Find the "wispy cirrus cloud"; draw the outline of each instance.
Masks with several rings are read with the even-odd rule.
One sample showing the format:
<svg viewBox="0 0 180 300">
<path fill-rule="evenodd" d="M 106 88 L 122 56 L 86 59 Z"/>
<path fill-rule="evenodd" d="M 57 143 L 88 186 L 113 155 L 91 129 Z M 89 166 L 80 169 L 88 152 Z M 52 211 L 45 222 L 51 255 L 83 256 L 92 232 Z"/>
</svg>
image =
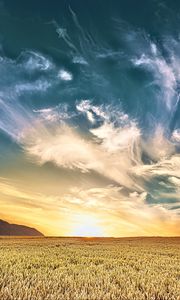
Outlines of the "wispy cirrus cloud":
<svg viewBox="0 0 180 300">
<path fill-rule="evenodd" d="M 80 131 L 65 123 L 57 124 L 56 122 L 51 128 L 45 125 L 44 122 L 34 123 L 34 127 L 31 127 L 23 132 L 21 139 L 22 146 L 27 153 L 33 157 L 41 164 L 49 161 L 53 162 L 60 167 L 72 169 L 76 168 L 83 172 L 95 171 L 101 175 L 109 178 L 130 188 L 134 186 L 139 190 L 139 187 L 131 177 L 131 168 L 133 164 L 141 163 L 140 154 L 140 131 L 135 122 L 130 120 L 121 113 L 121 119 L 111 120 L 111 114 L 114 118 L 112 111 L 109 116 L 105 110 L 104 112 L 102 107 L 93 106 L 94 116 L 101 124 L 95 128 L 90 129 L 91 139 L 84 138 Z M 115 125 L 115 120 L 118 120 L 119 124 Z M 47 114 L 46 110 L 43 114 Z M 89 110 L 91 110 L 91 105 Z"/>
<path fill-rule="evenodd" d="M 167 62 L 163 57 L 159 51 L 154 43 L 150 43 L 151 51 L 150 55 L 142 54 L 140 58 L 136 58 L 132 60 L 135 66 L 144 68 L 153 74 L 155 80 L 151 83 L 155 85 L 157 84 L 160 87 L 162 95 L 161 98 L 165 103 L 168 109 L 171 110 L 174 105 L 175 105 L 176 101 L 176 97 L 177 80 L 173 66 L 173 65 L 167 63 Z"/>
</svg>

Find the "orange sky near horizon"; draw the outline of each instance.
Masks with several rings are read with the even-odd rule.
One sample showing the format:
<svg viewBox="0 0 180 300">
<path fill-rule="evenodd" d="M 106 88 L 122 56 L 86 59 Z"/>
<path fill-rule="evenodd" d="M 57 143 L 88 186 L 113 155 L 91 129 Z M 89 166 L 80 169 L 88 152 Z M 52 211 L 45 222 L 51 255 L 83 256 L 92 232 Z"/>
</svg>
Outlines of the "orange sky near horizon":
<svg viewBox="0 0 180 300">
<path fill-rule="evenodd" d="M 31 189 L 22 188 L 4 180 L 0 185 L 1 209 L 0 214 L 0 218 L 10 222 L 29 226 L 37 229 L 47 236 L 101 236 L 107 237 L 142 236 L 176 236 L 180 235 L 179 219 L 175 216 L 171 215 L 160 207 L 149 207 L 144 201 L 142 196 L 141 202 L 136 194 L 130 196 L 130 200 L 119 198 L 119 190 L 113 186 L 106 188 L 94 188 L 87 190 L 77 189 L 71 190 L 71 193 L 48 195 L 36 192 Z"/>
</svg>

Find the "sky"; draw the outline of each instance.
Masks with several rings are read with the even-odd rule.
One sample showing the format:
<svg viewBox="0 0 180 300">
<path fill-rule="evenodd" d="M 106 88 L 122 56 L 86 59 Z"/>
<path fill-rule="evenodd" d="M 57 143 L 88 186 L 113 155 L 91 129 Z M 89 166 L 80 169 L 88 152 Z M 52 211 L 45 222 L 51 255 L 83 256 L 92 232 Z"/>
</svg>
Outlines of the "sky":
<svg viewBox="0 0 180 300">
<path fill-rule="evenodd" d="M 132 1 L 100 0 L 96 1 L 70 0 L 63 1 L 37 0 L 26 1 L 20 0 L 0 0 L 0 218 L 10 222 L 35 227 L 46 235 L 69 236 L 180 236 L 180 104 L 179 100 L 180 66 L 180 4 L 176 1 Z"/>
</svg>

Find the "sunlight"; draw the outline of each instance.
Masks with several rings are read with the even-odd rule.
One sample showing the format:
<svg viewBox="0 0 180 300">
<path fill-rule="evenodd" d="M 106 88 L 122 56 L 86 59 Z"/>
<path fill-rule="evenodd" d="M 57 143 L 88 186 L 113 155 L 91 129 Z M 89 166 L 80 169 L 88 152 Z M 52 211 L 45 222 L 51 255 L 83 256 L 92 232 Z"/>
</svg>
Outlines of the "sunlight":
<svg viewBox="0 0 180 300">
<path fill-rule="evenodd" d="M 72 233 L 73 236 L 90 237 L 102 237 L 103 235 L 103 229 L 99 224 L 99 220 L 93 216 L 85 215 L 78 215 L 78 217 Z"/>
</svg>

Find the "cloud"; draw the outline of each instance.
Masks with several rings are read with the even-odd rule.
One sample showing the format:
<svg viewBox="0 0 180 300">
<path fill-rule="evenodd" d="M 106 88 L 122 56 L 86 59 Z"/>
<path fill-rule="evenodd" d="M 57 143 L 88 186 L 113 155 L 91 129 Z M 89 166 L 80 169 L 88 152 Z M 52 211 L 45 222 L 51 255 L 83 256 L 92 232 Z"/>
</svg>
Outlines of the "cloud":
<svg viewBox="0 0 180 300">
<path fill-rule="evenodd" d="M 0 193 L 2 198 L 2 202 L 5 196 L 9 199 L 8 203 L 11 204 L 18 205 L 27 209 L 32 209 L 47 210 L 45 209 L 52 210 L 56 210 L 58 205 L 57 196 L 49 196 L 45 195 L 42 193 L 35 192 L 32 190 L 25 187 L 22 187 L 19 182 L 11 181 L 0 177 Z M 7 201 L 4 202 L 7 203 Z"/>
<path fill-rule="evenodd" d="M 88 100 L 82 100 L 81 102 L 76 105 L 76 109 L 80 112 L 84 113 L 87 117 L 87 118 L 91 123 L 95 123 L 95 118 L 93 114 L 94 111 L 92 105 L 91 107 L 91 102 Z"/>
<path fill-rule="evenodd" d="M 125 154 L 122 161 L 117 162 L 117 154 L 108 153 L 104 147 L 104 146 L 95 142 L 86 140 L 80 136 L 80 134 L 66 125 L 64 125 L 59 128 L 51 131 L 38 127 L 34 130 L 28 132 L 24 132 L 24 136 L 21 141 L 26 152 L 28 154 L 35 158 L 38 163 L 53 162 L 60 167 L 72 169 L 78 169 L 83 172 L 96 171 L 102 176 L 106 176 L 111 179 L 128 186 L 129 188 L 133 183 L 133 182 L 127 173 L 127 168 L 131 166 L 129 159 Z"/>
<path fill-rule="evenodd" d="M 165 102 L 166 105 L 169 110 L 175 105 L 176 101 L 177 100 L 173 98 L 176 96 L 177 80 L 174 68 L 173 69 L 174 64 L 168 64 L 167 62 L 158 50 L 155 44 L 151 42 L 150 47 L 151 45 L 151 52 L 148 56 L 147 54 L 142 54 L 140 58 L 136 58 L 132 60 L 135 66 L 145 68 L 147 71 L 152 72 L 153 76 L 154 76 L 154 80 L 153 84 L 157 84 L 160 88 L 162 93 L 162 97 L 161 100 Z"/>
<path fill-rule="evenodd" d="M 151 177 L 156 176 L 167 176 L 180 177 L 180 155 L 178 154 L 174 154 L 174 155 L 167 159 L 168 158 L 165 158 L 154 164 L 148 164 L 134 167 L 134 172 L 139 176 Z"/>
<path fill-rule="evenodd" d="M 175 129 L 172 133 L 172 138 L 171 136 L 172 141 L 178 144 L 180 143 L 180 129 L 178 128 L 179 129 Z"/>
<path fill-rule="evenodd" d="M 155 161 L 158 161 L 162 159 L 170 157 L 171 155 L 175 153 L 175 147 L 171 141 L 165 136 L 165 129 L 159 124 L 157 124 L 153 135 L 148 138 L 147 140 L 143 141 L 142 145 L 143 149 L 150 158 Z"/>
<path fill-rule="evenodd" d="M 125 126 L 121 128 L 115 128 L 113 124 L 105 123 L 103 125 L 95 129 L 91 129 L 90 132 L 100 140 L 102 141 L 102 147 L 106 149 L 109 152 L 116 153 L 119 149 L 119 151 L 130 148 L 133 148 L 136 142 L 139 141 L 140 133 L 141 135 L 139 128 L 134 124 L 133 123 L 129 126 Z M 133 154 L 133 149 L 129 149 L 131 150 Z"/>
<path fill-rule="evenodd" d="M 10 117 L 7 121 L 6 128 L 7 131 L 13 133 L 13 137 L 22 147 L 27 155 L 33 159 L 39 164 L 43 164 L 47 162 L 52 162 L 58 167 L 70 169 L 76 169 L 82 172 L 89 172 L 94 171 L 112 181 L 114 181 L 131 190 L 142 191 L 146 191 L 145 182 L 151 180 L 152 177 L 161 175 L 174 176 L 178 176 L 179 172 L 173 162 L 176 158 L 178 164 L 178 157 L 175 153 L 175 148 L 172 142 L 165 137 L 164 130 L 159 124 L 153 135 L 146 140 L 142 135 L 141 130 L 138 126 L 138 123 L 120 110 L 116 113 L 114 107 L 95 106 L 88 100 L 84 100 L 76 104 L 77 109 L 77 113 L 85 115 L 89 121 L 88 111 L 93 114 L 93 122 L 89 129 L 90 138 L 83 135 L 81 131 L 68 123 L 74 115 L 69 112 L 67 106 L 62 106 L 38 110 L 34 111 L 35 115 L 23 112 L 21 107 L 16 106 L 15 111 L 10 113 Z M 156 163 L 144 165 L 142 158 L 142 150 Z M 7 105 L 3 103 L 4 111 L 9 109 Z"/>
<path fill-rule="evenodd" d="M 72 60 L 74 64 L 87 65 L 88 65 L 88 64 L 84 58 L 80 56 L 75 56 L 75 58 L 74 56 Z"/>
<path fill-rule="evenodd" d="M 54 68 L 53 62 L 47 57 L 46 57 L 40 53 L 33 51 L 23 51 L 18 58 L 18 63 L 20 63 L 20 66 L 24 69 L 29 73 L 35 72 L 38 71 L 47 71 Z"/>
<path fill-rule="evenodd" d="M 44 122 L 35 123 L 33 128 L 23 132 L 21 140 L 22 145 L 26 153 L 39 164 L 43 164 L 47 162 L 53 162 L 57 167 L 73 170 L 78 170 L 83 173 L 95 171 L 101 176 L 106 177 L 108 180 L 113 181 L 125 188 L 130 192 L 127 198 L 135 198 L 136 194 L 141 192 L 143 196 L 151 192 L 147 186 L 154 178 L 158 179 L 159 176 L 178 178 L 180 176 L 179 169 L 179 155 L 175 153 L 175 148 L 172 142 L 166 138 L 162 127 L 158 125 L 152 137 L 146 140 L 142 135 L 137 123 L 121 112 L 116 119 L 113 110 L 109 108 L 108 112 L 102 107 L 93 106 L 90 101 L 84 100 L 77 105 L 77 111 L 84 114 L 89 111 L 93 112 L 94 121 L 92 125 L 94 128 L 90 127 L 89 131 L 92 135 L 91 138 L 84 137 L 80 131 L 68 125 L 66 119 L 57 125 L 56 121 L 51 127 L 45 126 Z M 162 198 L 168 199 L 164 191 L 159 189 L 159 191 L 155 198 L 157 202 L 161 202 Z M 168 196 L 174 198 L 174 194 L 173 190 L 175 183 L 169 180 L 169 191 Z M 142 151 L 146 153 L 152 161 L 148 164 L 144 164 L 142 160 Z M 80 203 L 83 200 L 75 198 L 73 201 Z M 50 113 L 49 110 L 41 113 Z"/>
<path fill-rule="evenodd" d="M 15 93 L 16 95 L 20 95 L 24 92 L 30 92 L 34 93 L 36 91 L 45 92 L 51 85 L 48 81 L 44 80 L 38 80 L 33 83 L 20 83 L 15 85 L 14 90 L 15 88 Z"/>
<path fill-rule="evenodd" d="M 48 161 L 52 161 L 57 165 L 63 167 L 72 169 L 77 168 L 83 171 L 87 171 L 97 164 L 97 160 L 96 155 L 97 149 L 91 143 L 87 142 L 77 133 L 71 128 L 66 125 L 62 125 L 61 127 L 50 130 L 40 126 L 28 132 L 24 132 L 24 137 L 22 141 L 25 150 L 31 155 L 37 158 L 37 162 L 39 160 L 40 163 L 44 163 Z"/>
<path fill-rule="evenodd" d="M 180 188 L 180 178 L 174 177 L 169 177 L 168 179 L 170 183 L 172 183 L 179 188 Z"/>
<path fill-rule="evenodd" d="M 113 235 L 117 236 L 121 236 L 123 231 L 123 235 L 135 235 L 139 234 L 148 235 L 164 235 L 179 234 L 179 225 L 178 210 L 172 210 L 175 204 L 158 204 L 148 205 L 146 200 L 147 196 L 147 192 L 132 192 L 126 195 L 124 193 L 124 189 L 118 186 L 110 185 L 103 188 L 80 189 L 76 188 L 72 188 L 69 193 L 64 195 L 63 199 L 73 206 L 73 210 L 82 211 L 85 215 L 88 210 L 90 214 L 98 215 L 98 220 L 103 220 L 102 223 L 106 229 L 106 235 L 112 235 L 112 229 L 113 231 Z"/>
<path fill-rule="evenodd" d="M 48 235 L 68 235 L 70 230 L 70 220 L 67 214 L 69 212 L 69 208 L 65 207 L 65 205 L 59 196 L 52 194 L 47 195 L 42 192 L 38 192 L 31 188 L 31 189 L 26 186 L 22 186 L 21 182 L 9 180 L 5 178 L 0 178 L 0 189 L 1 205 L 0 218 L 4 219 L 13 223 L 15 222 L 17 223 L 35 227 L 44 233 Z M 61 220 L 61 224 L 59 224 L 59 220 Z"/>
<path fill-rule="evenodd" d="M 121 113 L 121 119 L 118 118 L 119 125 L 117 126 L 111 118 L 103 108 L 99 108 L 94 106 L 90 106 L 89 110 L 93 110 L 95 123 L 97 117 L 101 119 L 101 125 L 89 131 L 92 135 L 91 140 L 83 137 L 82 133 L 68 125 L 66 122 L 59 123 L 55 123 L 50 127 L 41 120 L 38 122 L 34 122 L 34 124 L 22 133 L 20 142 L 27 154 L 35 158 L 38 163 L 42 164 L 48 162 L 52 162 L 60 167 L 72 169 L 78 169 L 83 172 L 95 171 L 99 174 L 126 186 L 129 188 L 135 187 L 139 190 L 139 187 L 131 177 L 131 169 L 134 164 L 141 163 L 140 158 L 140 131 L 135 122 L 130 120 Z M 78 107 L 78 111 L 84 113 L 84 106 L 80 105 Z M 48 111 L 39 112 L 45 114 L 49 116 L 52 112 Z M 113 112 L 110 113 L 114 119 Z"/>
<path fill-rule="evenodd" d="M 58 106 L 45 108 L 41 109 L 34 109 L 33 111 L 37 116 L 37 118 L 43 120 L 44 122 L 51 123 L 57 123 L 63 123 L 61 122 L 72 118 L 75 114 L 71 112 L 70 114 L 69 109 L 69 108 L 67 104 L 59 104 Z"/>
<path fill-rule="evenodd" d="M 46 233 L 55 235 L 64 234 L 69 234 L 71 228 L 78 225 L 79 220 L 79 216 L 88 216 L 98 221 L 99 226 L 102 226 L 105 236 L 115 236 L 160 235 L 179 235 L 179 215 L 180 208 L 177 207 L 178 203 L 156 203 L 149 205 L 147 201 L 147 193 L 134 191 L 128 192 L 121 186 L 117 185 L 109 185 L 102 187 L 97 186 L 92 188 L 72 186 L 64 193 L 58 195 L 52 194 L 46 195 L 42 193 L 38 193 L 33 190 L 21 185 L 17 182 L 8 180 L 4 178 L 0 178 L 1 207 L 3 212 L 0 216 L 13 222 L 15 217 L 16 222 L 32 225 L 32 224 Z M 11 217 L 8 217 L 10 212 Z"/>
<path fill-rule="evenodd" d="M 73 75 L 69 72 L 68 72 L 65 70 L 60 70 L 58 73 L 58 78 L 59 78 L 65 81 L 71 81 L 73 79 Z"/>
</svg>

